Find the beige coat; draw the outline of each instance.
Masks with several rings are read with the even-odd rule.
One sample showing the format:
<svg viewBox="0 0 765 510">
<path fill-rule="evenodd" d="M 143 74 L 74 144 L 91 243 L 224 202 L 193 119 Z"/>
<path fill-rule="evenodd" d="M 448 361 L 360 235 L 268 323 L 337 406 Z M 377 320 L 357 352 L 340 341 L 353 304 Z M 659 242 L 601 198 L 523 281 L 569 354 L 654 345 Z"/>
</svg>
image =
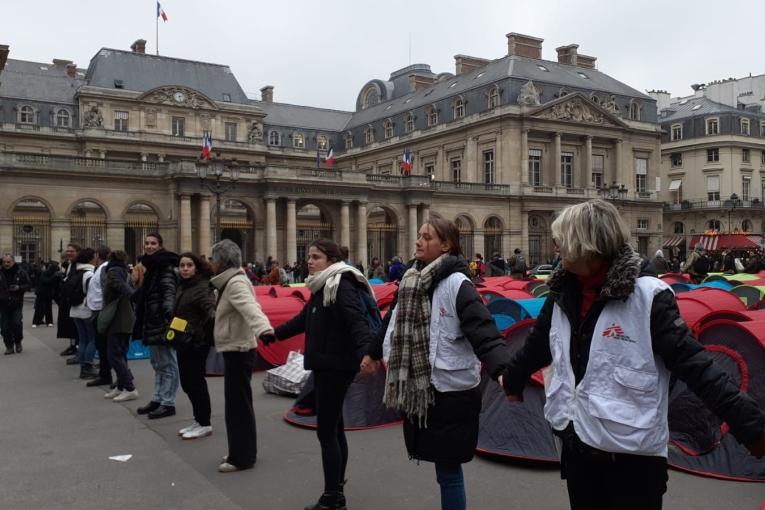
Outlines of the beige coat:
<svg viewBox="0 0 765 510">
<path fill-rule="evenodd" d="M 257 347 L 257 338 L 262 334 L 273 330 L 267 317 L 256 300 L 254 290 L 251 283 L 241 269 L 233 268 L 225 271 L 211 279 L 211 284 L 219 291 L 226 284 L 219 301 L 216 309 L 214 333 L 215 345 L 217 352 L 245 352 Z"/>
</svg>

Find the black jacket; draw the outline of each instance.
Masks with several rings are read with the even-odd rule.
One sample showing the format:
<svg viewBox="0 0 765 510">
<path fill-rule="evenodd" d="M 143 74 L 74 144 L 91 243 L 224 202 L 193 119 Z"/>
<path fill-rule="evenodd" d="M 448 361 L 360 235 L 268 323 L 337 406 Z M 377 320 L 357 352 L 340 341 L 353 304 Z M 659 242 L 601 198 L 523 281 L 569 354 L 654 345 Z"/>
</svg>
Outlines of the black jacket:
<svg viewBox="0 0 765 510">
<path fill-rule="evenodd" d="M 0 268 L 0 307 L 18 307 L 23 305 L 23 297 L 24 293 L 30 290 L 31 286 L 29 278 L 26 272 L 20 268 L 18 264 L 14 264 L 10 269 Z M 10 290 L 12 286 L 16 286 L 14 290 Z"/>
<path fill-rule="evenodd" d="M 305 332 L 305 344 L 304 365 L 307 370 L 322 370 L 358 372 L 361 359 L 367 350 L 371 334 L 359 294 L 367 290 L 348 273 L 341 278 L 335 303 L 328 307 L 323 306 L 324 288 L 313 294 L 299 314 L 275 329 L 276 339 L 285 339 Z"/>
<path fill-rule="evenodd" d="M 40 275 L 37 282 L 36 293 L 40 298 L 46 299 L 57 298 L 57 296 L 61 279 L 61 274 L 57 266 L 51 266 L 43 272 Z"/>
<path fill-rule="evenodd" d="M 140 338 L 145 345 L 162 345 L 166 343 L 165 334 L 174 313 L 177 284 L 177 278 L 175 270 L 178 260 L 178 256 L 172 252 L 161 250 L 152 255 L 144 255 L 140 261 L 147 267 L 143 283 L 138 291 L 133 295 L 133 299 L 136 304 L 136 320 L 134 328 L 134 338 Z"/>
<path fill-rule="evenodd" d="M 655 296 L 650 313 L 652 350 L 673 375 L 683 381 L 705 404 L 731 427 L 731 431 L 739 442 L 749 444 L 758 439 L 765 429 L 765 416 L 751 397 L 740 392 L 727 375 L 693 336 L 681 317 L 674 295 L 669 289 Z M 549 342 L 549 334 L 554 304 L 558 304 L 570 322 L 572 332 L 570 357 L 577 385 L 582 379 L 586 371 L 592 338 L 597 320 L 606 303 L 612 300 L 625 299 L 632 293 L 637 276 L 651 276 L 646 263 L 640 266 L 638 256 L 628 248 L 612 265 L 600 294 L 583 320 L 580 314 L 582 291 L 577 276 L 559 268 L 549 280 L 550 293 L 523 347 L 515 353 L 504 375 L 505 391 L 514 394 L 521 394 L 526 381 L 535 371 L 550 364 L 552 360 Z"/>
<path fill-rule="evenodd" d="M 176 299 L 174 316 L 188 321 L 192 337 L 190 343 L 184 347 L 197 348 L 211 345 L 212 335 L 205 335 L 205 328 L 207 324 L 215 315 L 216 302 L 214 293 L 208 277 L 197 275 L 187 280 L 180 279 L 176 293 Z"/>
</svg>

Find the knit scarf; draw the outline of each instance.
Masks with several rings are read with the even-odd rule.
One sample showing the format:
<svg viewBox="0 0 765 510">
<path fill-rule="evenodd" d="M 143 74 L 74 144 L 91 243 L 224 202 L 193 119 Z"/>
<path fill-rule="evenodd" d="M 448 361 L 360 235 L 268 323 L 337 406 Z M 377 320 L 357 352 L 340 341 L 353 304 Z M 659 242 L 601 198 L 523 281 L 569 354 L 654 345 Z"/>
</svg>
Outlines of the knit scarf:
<svg viewBox="0 0 765 510">
<path fill-rule="evenodd" d="M 437 275 L 448 255 L 444 254 L 426 266 L 419 262 L 408 270 L 401 279 L 398 292 L 395 323 L 390 342 L 391 346 L 383 400 L 386 407 L 398 409 L 411 419 L 418 418 L 420 427 L 426 428 L 428 407 L 434 403 L 434 396 L 431 384 L 431 368 L 429 360 L 429 347 L 431 304 L 429 292 Z"/>
<path fill-rule="evenodd" d="M 370 295 L 375 296 L 367 280 L 361 272 L 355 268 L 341 261 L 333 264 L 322 271 L 309 276 L 304 283 L 314 295 L 324 287 L 323 304 L 326 308 L 333 304 L 336 300 L 338 290 L 341 279 L 344 273 L 350 273 L 359 282 L 363 283 Z"/>
</svg>

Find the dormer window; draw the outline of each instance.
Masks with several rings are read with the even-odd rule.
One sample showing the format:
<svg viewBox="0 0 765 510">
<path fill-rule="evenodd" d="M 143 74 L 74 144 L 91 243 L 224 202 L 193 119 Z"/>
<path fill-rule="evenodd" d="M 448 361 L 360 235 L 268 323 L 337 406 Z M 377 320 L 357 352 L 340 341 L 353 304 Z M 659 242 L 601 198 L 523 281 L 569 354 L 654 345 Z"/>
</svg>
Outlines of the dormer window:
<svg viewBox="0 0 765 510">
<path fill-rule="evenodd" d="M 296 148 L 304 148 L 304 135 L 301 133 L 293 133 L 293 138 L 292 136 L 293 143 L 293 147 Z"/>
<path fill-rule="evenodd" d="M 683 136 L 682 124 L 673 124 L 671 127 L 671 141 L 675 141 L 682 140 Z"/>
<path fill-rule="evenodd" d="M 589 77 L 584 73 L 578 70 L 577 75 L 580 77 L 584 79 L 589 79 Z"/>
<path fill-rule="evenodd" d="M 373 126 L 369 125 L 365 130 L 365 144 L 370 144 L 374 142 L 374 130 Z"/>
<path fill-rule="evenodd" d="M 55 121 L 55 127 L 61 127 L 66 128 L 70 127 L 71 123 L 70 119 L 71 119 L 70 115 L 68 111 L 64 109 L 59 109 L 56 114 Z"/>
<path fill-rule="evenodd" d="M 222 100 L 225 102 L 231 102 L 231 98 L 230 94 L 226 93 L 223 93 L 222 96 Z"/>
<path fill-rule="evenodd" d="M 427 118 L 427 122 L 428 126 L 435 126 L 438 122 L 438 110 L 435 105 L 431 105 L 426 108 Z"/>
<path fill-rule="evenodd" d="M 280 144 L 280 134 L 278 131 L 272 130 L 269 134 L 268 140 L 268 144 L 274 146 L 279 146 Z"/>
<path fill-rule="evenodd" d="M 362 103 L 362 109 L 366 109 L 375 105 L 380 102 L 380 93 L 375 85 L 371 85 L 365 92 L 363 96 Z"/>
<path fill-rule="evenodd" d="M 34 124 L 35 120 L 35 114 L 34 110 L 31 106 L 25 105 L 20 108 L 19 113 L 19 123 L 26 124 Z"/>
<path fill-rule="evenodd" d="M 750 123 L 749 119 L 745 118 L 741 118 L 743 119 L 740 119 L 740 131 L 742 135 L 749 136 L 750 134 Z"/>
<path fill-rule="evenodd" d="M 414 131 L 414 116 L 411 112 L 406 114 L 405 119 L 405 131 L 408 133 Z"/>
<path fill-rule="evenodd" d="M 347 133 L 344 140 L 345 142 L 345 150 L 349 150 L 353 148 L 353 136 L 351 133 Z"/>
<path fill-rule="evenodd" d="M 631 101 L 629 107 L 629 119 L 638 121 L 641 120 L 642 107 L 639 102 Z"/>
<path fill-rule="evenodd" d="M 545 72 L 549 72 L 549 70 L 544 66 L 540 64 L 537 64 L 537 68 L 542 71 Z"/>
<path fill-rule="evenodd" d="M 383 124 L 384 130 L 384 138 L 387 139 L 391 138 L 393 135 L 393 124 L 391 120 L 390 119 L 386 119 Z"/>
<path fill-rule="evenodd" d="M 460 97 L 454 101 L 453 106 L 453 118 L 458 119 L 463 118 L 465 114 L 465 101 Z"/>
<path fill-rule="evenodd" d="M 328 147 L 328 140 L 326 136 L 322 135 L 319 135 L 317 139 L 317 148 L 320 150 L 326 150 Z"/>
<path fill-rule="evenodd" d="M 487 108 L 490 110 L 496 108 L 500 103 L 500 95 L 499 88 L 495 85 L 488 90 L 487 95 Z"/>
<path fill-rule="evenodd" d="M 706 135 L 719 135 L 719 118 L 711 118 L 706 120 Z"/>
</svg>

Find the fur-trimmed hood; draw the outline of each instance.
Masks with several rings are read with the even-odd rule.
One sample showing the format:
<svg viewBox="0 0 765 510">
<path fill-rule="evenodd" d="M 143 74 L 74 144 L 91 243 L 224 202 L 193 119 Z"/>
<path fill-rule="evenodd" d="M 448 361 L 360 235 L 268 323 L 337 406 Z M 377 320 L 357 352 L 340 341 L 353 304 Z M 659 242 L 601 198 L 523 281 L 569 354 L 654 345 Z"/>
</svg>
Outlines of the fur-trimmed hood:
<svg viewBox="0 0 765 510">
<path fill-rule="evenodd" d="M 601 297 L 613 299 L 626 299 L 634 290 L 637 279 L 641 272 L 642 258 L 628 245 L 624 245 L 618 252 L 607 273 L 606 279 L 600 293 Z M 569 278 L 577 277 L 564 269 L 561 264 L 547 281 L 551 291 L 558 294 L 562 293 Z"/>
</svg>

